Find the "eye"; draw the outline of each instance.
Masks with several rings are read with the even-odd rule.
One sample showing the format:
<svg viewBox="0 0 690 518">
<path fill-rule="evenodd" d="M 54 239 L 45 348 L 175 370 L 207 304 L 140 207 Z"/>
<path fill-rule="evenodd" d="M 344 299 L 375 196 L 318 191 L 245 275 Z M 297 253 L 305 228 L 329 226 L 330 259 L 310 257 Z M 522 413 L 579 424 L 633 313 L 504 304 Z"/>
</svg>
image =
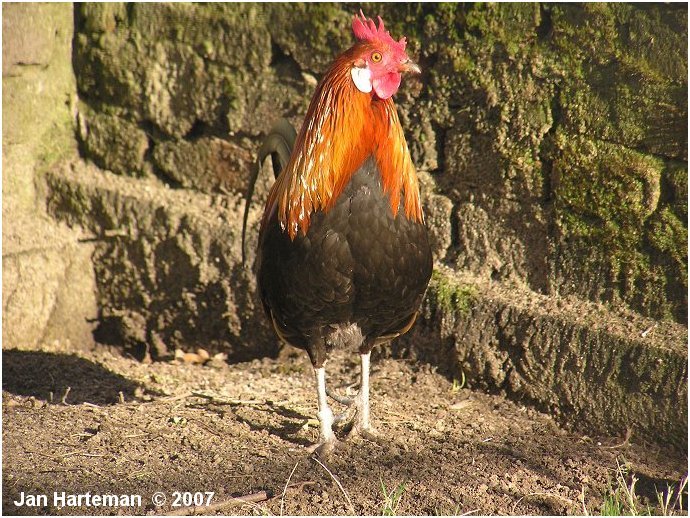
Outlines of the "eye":
<svg viewBox="0 0 690 518">
<path fill-rule="evenodd" d="M 376 51 L 371 54 L 371 58 L 372 62 L 377 63 L 378 63 L 382 60 L 382 56 L 380 52 Z"/>
</svg>

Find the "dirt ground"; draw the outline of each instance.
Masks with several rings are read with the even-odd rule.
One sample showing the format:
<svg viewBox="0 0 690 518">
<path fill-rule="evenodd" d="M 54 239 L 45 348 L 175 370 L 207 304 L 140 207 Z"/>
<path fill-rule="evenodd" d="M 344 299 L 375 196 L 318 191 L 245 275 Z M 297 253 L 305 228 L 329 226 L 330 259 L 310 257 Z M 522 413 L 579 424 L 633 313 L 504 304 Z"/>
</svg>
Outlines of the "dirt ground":
<svg viewBox="0 0 690 518">
<path fill-rule="evenodd" d="M 3 514 L 137 514 L 190 513 L 192 509 L 170 506 L 175 492 L 214 492 L 210 509 L 203 509 L 204 514 L 383 514 L 387 495 L 400 489 L 393 508 L 397 514 L 600 514 L 603 496 L 614 479 L 617 463 L 626 463 L 639 480 L 638 491 L 644 498 L 669 484 L 677 484 L 687 471 L 687 454 L 618 437 L 589 437 L 565 431 L 546 415 L 500 397 L 466 389 L 435 372 L 429 365 L 388 359 L 374 361 L 371 383 L 373 423 L 388 440 L 383 445 L 356 439 L 346 441 L 323 466 L 311 459 L 305 448 L 318 437 L 312 369 L 304 352 L 285 349 L 280 357 L 230 365 L 219 357 L 200 365 L 179 360 L 146 364 L 127 357 L 119 350 L 101 346 L 86 352 L 75 352 L 55 344 L 40 350 L 4 349 L 3 354 Z M 142 507 L 54 507 L 53 491 L 81 494 L 137 494 L 142 496 Z M 328 383 L 343 393 L 357 378 L 357 356 L 339 355 L 328 363 Z M 13 505 L 24 494 L 49 494 L 48 505 L 32 508 Z M 163 492 L 166 502 L 158 507 L 151 502 L 155 492 Z M 258 501 L 242 503 L 231 498 L 251 495 Z"/>
</svg>

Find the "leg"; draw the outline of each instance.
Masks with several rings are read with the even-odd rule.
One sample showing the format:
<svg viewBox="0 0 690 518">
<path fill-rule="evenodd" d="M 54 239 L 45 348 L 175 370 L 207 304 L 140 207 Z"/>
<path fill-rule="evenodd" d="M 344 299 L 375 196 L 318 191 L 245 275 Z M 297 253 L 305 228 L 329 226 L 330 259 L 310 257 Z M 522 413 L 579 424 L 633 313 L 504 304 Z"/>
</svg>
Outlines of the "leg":
<svg viewBox="0 0 690 518">
<path fill-rule="evenodd" d="M 334 418 L 333 412 L 328 405 L 327 399 L 325 377 L 325 369 L 323 366 L 319 368 L 315 368 L 315 374 L 317 387 L 318 403 L 318 416 L 320 424 L 320 433 L 319 442 L 315 445 L 310 447 L 310 451 L 315 452 L 321 456 L 326 456 L 332 451 L 338 442 L 332 429 Z"/>
<path fill-rule="evenodd" d="M 376 432 L 373 428 L 370 423 L 369 388 L 370 360 L 370 352 L 360 355 L 361 361 L 361 382 L 359 392 L 355 399 L 356 413 L 354 419 L 353 427 L 350 433 L 358 433 L 365 438 L 372 440 L 376 439 Z"/>
<path fill-rule="evenodd" d="M 358 434 L 367 439 L 372 440 L 376 440 L 376 432 L 370 423 L 369 389 L 370 359 L 370 352 L 360 354 L 361 363 L 360 384 L 360 390 L 354 398 L 349 398 L 340 396 L 330 391 L 327 392 L 328 396 L 343 405 L 347 407 L 345 411 L 335 417 L 334 422 L 339 423 L 345 422 L 344 429 L 351 427 L 348 435 L 353 435 Z M 354 415 L 352 416 L 352 410 L 354 410 Z"/>
</svg>

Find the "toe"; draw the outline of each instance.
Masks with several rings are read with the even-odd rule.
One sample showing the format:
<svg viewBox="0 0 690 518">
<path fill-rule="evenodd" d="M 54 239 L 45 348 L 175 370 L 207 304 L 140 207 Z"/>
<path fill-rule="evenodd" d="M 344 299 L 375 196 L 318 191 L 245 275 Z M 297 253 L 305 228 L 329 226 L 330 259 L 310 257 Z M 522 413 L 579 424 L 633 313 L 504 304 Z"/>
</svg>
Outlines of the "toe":
<svg viewBox="0 0 690 518">
<path fill-rule="evenodd" d="M 342 396 L 327 388 L 326 392 L 329 397 L 339 403 L 345 406 L 349 407 L 353 405 L 355 401 L 355 398 L 350 398 L 346 396 Z"/>
</svg>

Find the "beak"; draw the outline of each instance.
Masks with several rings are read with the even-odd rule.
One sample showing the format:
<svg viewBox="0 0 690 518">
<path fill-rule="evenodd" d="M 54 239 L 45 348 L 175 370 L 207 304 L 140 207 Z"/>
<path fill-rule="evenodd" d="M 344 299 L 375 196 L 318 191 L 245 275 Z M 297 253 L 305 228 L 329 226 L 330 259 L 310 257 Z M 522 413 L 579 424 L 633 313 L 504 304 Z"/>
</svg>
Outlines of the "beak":
<svg viewBox="0 0 690 518">
<path fill-rule="evenodd" d="M 421 70 L 419 66 L 415 63 L 409 59 L 408 58 L 405 62 L 401 63 L 400 68 L 400 72 L 405 72 L 419 74 L 421 73 Z"/>
</svg>

